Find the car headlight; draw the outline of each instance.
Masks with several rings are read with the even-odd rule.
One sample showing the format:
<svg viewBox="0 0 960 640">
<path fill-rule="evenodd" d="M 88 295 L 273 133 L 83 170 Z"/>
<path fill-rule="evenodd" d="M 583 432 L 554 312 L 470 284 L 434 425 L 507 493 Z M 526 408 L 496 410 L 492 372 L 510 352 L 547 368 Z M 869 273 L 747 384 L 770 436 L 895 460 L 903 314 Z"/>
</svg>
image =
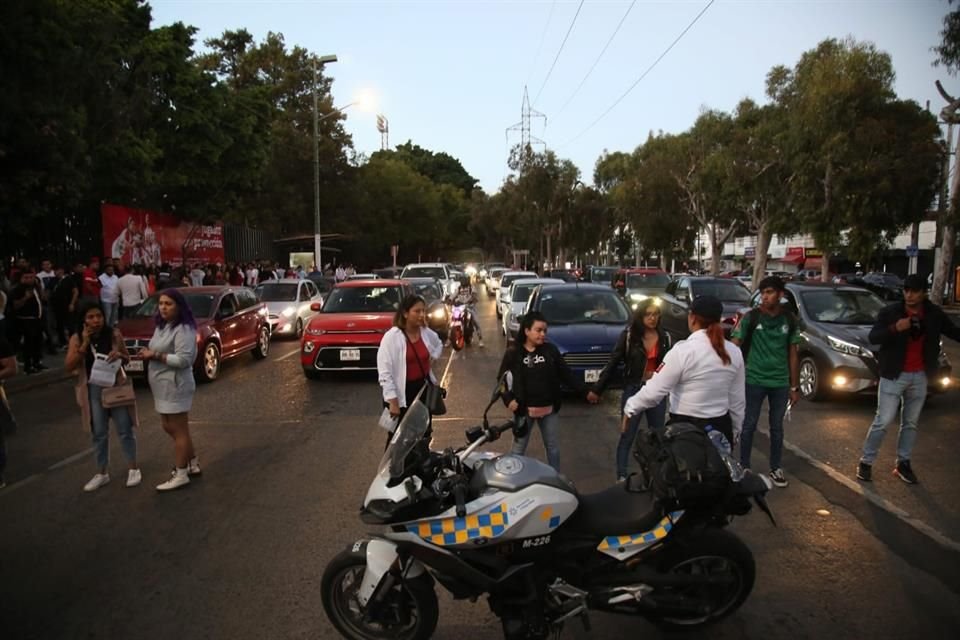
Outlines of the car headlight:
<svg viewBox="0 0 960 640">
<path fill-rule="evenodd" d="M 308 327 L 305 332 L 306 334 L 314 336 L 320 336 L 325 335 L 326 331 L 320 328 L 312 328 Z"/>
<path fill-rule="evenodd" d="M 639 293 L 631 293 L 629 297 L 633 301 L 638 303 L 643 301 L 649 298 L 649 296 L 645 294 Z"/>
<path fill-rule="evenodd" d="M 432 318 L 439 319 L 444 319 L 446 316 L 446 311 L 443 309 L 437 309 L 430 313 Z"/>
<path fill-rule="evenodd" d="M 865 349 L 857 345 L 828 335 L 827 337 L 830 347 L 834 350 L 846 354 L 854 356 L 873 357 L 872 353 L 869 349 Z"/>
<path fill-rule="evenodd" d="M 293 306 L 288 306 L 288 307 L 284 309 L 281 313 L 284 317 L 289 318 L 293 316 L 296 312 L 296 308 Z"/>
<path fill-rule="evenodd" d="M 477 271 L 475 267 L 469 266 L 465 268 L 465 272 L 468 276 L 472 276 L 476 275 Z"/>
<path fill-rule="evenodd" d="M 479 276 L 483 278 L 486 278 L 488 274 L 487 270 L 485 269 L 481 269 L 479 272 Z"/>
</svg>

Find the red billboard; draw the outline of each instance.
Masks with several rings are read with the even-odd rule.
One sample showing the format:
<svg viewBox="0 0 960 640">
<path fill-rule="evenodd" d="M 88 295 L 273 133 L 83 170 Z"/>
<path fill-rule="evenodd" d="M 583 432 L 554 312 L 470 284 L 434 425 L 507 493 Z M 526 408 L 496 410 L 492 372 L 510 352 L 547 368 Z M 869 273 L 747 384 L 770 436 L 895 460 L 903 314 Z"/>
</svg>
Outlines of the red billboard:
<svg viewBox="0 0 960 640">
<path fill-rule="evenodd" d="M 166 264 L 177 266 L 184 262 L 210 264 L 225 263 L 222 223 L 204 224 L 185 222 L 173 215 L 109 204 L 101 204 L 104 247 L 104 255 L 118 259 L 122 265 L 140 264 L 148 267 Z"/>
</svg>

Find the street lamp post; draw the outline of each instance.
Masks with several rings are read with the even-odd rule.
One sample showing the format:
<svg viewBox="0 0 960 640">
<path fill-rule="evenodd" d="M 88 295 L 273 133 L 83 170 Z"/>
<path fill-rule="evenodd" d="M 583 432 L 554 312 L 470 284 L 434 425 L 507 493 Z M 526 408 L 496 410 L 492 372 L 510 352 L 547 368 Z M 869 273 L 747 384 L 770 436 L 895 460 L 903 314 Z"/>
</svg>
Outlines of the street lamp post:
<svg viewBox="0 0 960 640">
<path fill-rule="evenodd" d="M 324 55 L 314 62 L 313 69 L 313 126 L 314 148 L 314 229 L 315 267 L 318 272 L 323 273 L 320 224 L 320 192 L 319 169 L 319 129 L 318 96 L 317 92 L 318 74 L 317 63 L 322 67 L 326 64 L 338 61 L 336 55 Z"/>
</svg>

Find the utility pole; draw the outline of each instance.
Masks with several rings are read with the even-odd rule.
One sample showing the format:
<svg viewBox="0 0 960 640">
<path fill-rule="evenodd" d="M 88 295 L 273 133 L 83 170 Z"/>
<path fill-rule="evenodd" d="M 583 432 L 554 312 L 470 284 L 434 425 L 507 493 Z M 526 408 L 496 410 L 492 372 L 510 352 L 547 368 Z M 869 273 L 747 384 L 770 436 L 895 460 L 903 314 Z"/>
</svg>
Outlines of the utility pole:
<svg viewBox="0 0 960 640">
<path fill-rule="evenodd" d="M 953 260 L 957 237 L 956 217 L 957 209 L 957 195 L 960 190 L 960 172 L 955 169 L 951 176 L 950 167 L 950 159 L 954 124 L 960 122 L 960 100 L 948 95 L 938 80 L 936 86 L 940 94 L 948 104 L 940 111 L 940 117 L 948 126 L 947 148 L 944 159 L 943 180 L 939 206 L 940 212 L 938 226 L 942 228 L 942 240 L 938 256 L 935 262 L 933 282 L 930 294 L 934 302 L 939 304 L 943 299 Z M 951 184 L 948 192 L 947 185 L 948 178 Z M 958 139 L 958 150 L 960 150 L 960 139 Z"/>
<path fill-rule="evenodd" d="M 325 64 L 337 61 L 337 55 L 326 55 L 314 60 L 312 69 L 313 73 L 312 99 L 313 103 L 313 125 L 314 153 L 313 157 L 314 189 L 314 251 L 315 265 L 318 272 L 323 273 L 320 222 L 320 190 L 319 167 L 319 125 L 318 102 L 318 63 L 322 69 Z"/>
</svg>

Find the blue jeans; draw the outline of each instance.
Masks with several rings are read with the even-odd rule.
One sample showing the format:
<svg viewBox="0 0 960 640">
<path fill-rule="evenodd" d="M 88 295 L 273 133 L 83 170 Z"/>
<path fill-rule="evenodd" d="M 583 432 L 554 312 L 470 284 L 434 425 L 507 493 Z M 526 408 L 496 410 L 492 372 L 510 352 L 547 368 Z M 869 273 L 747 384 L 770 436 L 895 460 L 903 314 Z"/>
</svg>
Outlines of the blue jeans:
<svg viewBox="0 0 960 640">
<path fill-rule="evenodd" d="M 101 403 L 101 395 L 103 387 L 88 383 L 88 395 L 91 413 L 91 423 L 92 440 L 95 450 L 95 456 L 98 469 L 105 469 L 109 462 L 109 444 L 108 439 L 110 418 L 113 419 L 121 444 L 123 452 L 129 463 L 136 462 L 137 446 L 131 416 L 127 407 L 118 407 L 111 409 L 104 408 Z"/>
<path fill-rule="evenodd" d="M 871 466 L 875 461 L 888 425 L 896 418 L 898 409 L 900 409 L 900 425 L 897 449 L 897 463 L 910 460 L 917 434 L 917 422 L 925 401 L 927 390 L 927 378 L 925 372 L 903 373 L 895 379 L 880 378 L 878 390 L 877 412 L 864 442 L 861 462 Z"/>
<path fill-rule="evenodd" d="M 518 420 L 526 420 L 530 422 L 527 434 L 522 438 L 515 438 L 511 453 L 518 455 L 524 455 L 530 438 L 533 423 L 539 424 L 548 462 L 554 469 L 559 471 L 560 458 L 559 439 L 559 417 L 556 411 L 544 417 L 532 419 L 525 416 L 516 418 Z"/>
<path fill-rule="evenodd" d="M 648 428 L 655 429 L 663 428 L 666 416 L 667 399 L 666 397 L 656 406 L 641 412 L 632 417 L 628 422 L 626 431 L 620 434 L 616 455 L 617 476 L 626 476 L 628 472 L 629 458 L 641 420 L 646 415 Z M 621 395 L 621 418 L 627 400 L 641 389 L 642 385 L 626 384 Z"/>
<path fill-rule="evenodd" d="M 764 399 L 768 400 L 768 416 L 770 432 L 770 454 L 769 461 L 771 470 L 779 469 L 781 464 L 784 435 L 783 422 L 789 399 L 789 387 L 769 387 L 751 384 L 747 383 L 745 389 L 745 411 L 740 443 L 740 463 L 745 468 L 750 468 L 750 462 L 753 440 Z"/>
<path fill-rule="evenodd" d="M 104 320 L 105 326 L 112 328 L 117 324 L 118 319 L 119 303 L 114 303 L 102 302 L 104 313 Z"/>
</svg>

